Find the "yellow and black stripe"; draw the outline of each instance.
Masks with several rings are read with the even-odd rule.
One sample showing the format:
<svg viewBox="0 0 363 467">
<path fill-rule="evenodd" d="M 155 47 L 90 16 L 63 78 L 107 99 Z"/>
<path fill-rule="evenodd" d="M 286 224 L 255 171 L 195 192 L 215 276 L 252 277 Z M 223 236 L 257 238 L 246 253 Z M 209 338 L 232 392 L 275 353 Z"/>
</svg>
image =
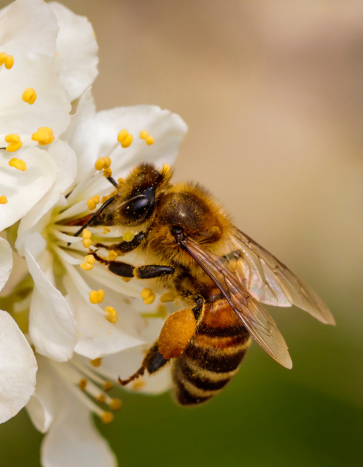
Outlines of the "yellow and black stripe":
<svg viewBox="0 0 363 467">
<path fill-rule="evenodd" d="M 207 305 L 202 322 L 192 340 L 182 356 L 175 360 L 173 367 L 173 377 L 176 399 L 182 405 L 194 405 L 202 403 L 210 399 L 221 391 L 224 387 L 237 372 L 240 364 L 251 342 L 251 337 L 246 328 L 241 325 L 226 300 L 218 300 L 218 303 Z"/>
</svg>

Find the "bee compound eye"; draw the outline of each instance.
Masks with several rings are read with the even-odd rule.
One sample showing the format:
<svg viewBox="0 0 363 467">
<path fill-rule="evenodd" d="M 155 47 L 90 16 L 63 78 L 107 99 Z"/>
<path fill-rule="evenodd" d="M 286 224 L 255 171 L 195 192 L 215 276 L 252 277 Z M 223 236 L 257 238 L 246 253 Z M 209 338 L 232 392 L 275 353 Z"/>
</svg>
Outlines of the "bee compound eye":
<svg viewBox="0 0 363 467">
<path fill-rule="evenodd" d="M 148 197 L 144 195 L 138 195 L 133 198 L 124 204 L 121 209 L 121 214 L 125 219 L 129 223 L 142 222 L 148 218 L 151 214 L 153 209 L 153 200 Z"/>
</svg>

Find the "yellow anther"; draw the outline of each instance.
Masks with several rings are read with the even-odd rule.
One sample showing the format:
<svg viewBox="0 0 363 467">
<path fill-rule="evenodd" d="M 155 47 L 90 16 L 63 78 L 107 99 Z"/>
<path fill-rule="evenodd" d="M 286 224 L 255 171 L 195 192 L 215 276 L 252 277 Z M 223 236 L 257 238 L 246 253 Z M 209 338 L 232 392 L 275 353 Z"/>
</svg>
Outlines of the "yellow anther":
<svg viewBox="0 0 363 467">
<path fill-rule="evenodd" d="M 126 232 L 123 236 L 123 240 L 127 242 L 131 242 L 134 238 L 134 234 L 130 231 Z"/>
<path fill-rule="evenodd" d="M 82 232 L 82 238 L 85 239 L 90 239 L 92 235 L 92 234 L 88 229 L 84 229 Z"/>
<path fill-rule="evenodd" d="M 3 65 L 8 54 L 4 52 L 1 52 L 0 55 L 0 66 L 2 66 Z"/>
<path fill-rule="evenodd" d="M 102 362 L 102 358 L 100 357 L 98 358 L 96 358 L 92 360 L 90 360 L 91 365 L 95 367 L 99 367 L 100 366 Z"/>
<path fill-rule="evenodd" d="M 111 250 L 108 254 L 108 260 L 110 261 L 114 261 L 118 256 L 117 252 L 113 250 Z"/>
<path fill-rule="evenodd" d="M 103 234 L 106 234 L 110 232 L 111 231 L 109 227 L 105 226 L 107 227 L 104 227 L 104 229 Z M 102 199 L 102 203 L 104 203 L 103 198 Z"/>
<path fill-rule="evenodd" d="M 103 388 L 106 392 L 111 390 L 112 388 L 113 390 L 113 383 L 110 381 L 105 381 L 103 384 Z"/>
<path fill-rule="evenodd" d="M 128 283 L 131 279 L 131 277 L 121 277 L 122 280 L 126 283 Z"/>
<path fill-rule="evenodd" d="M 7 69 L 11 69 L 13 67 L 14 63 L 14 57 L 10 55 L 7 55 L 7 56 L 4 61 L 5 67 Z"/>
<path fill-rule="evenodd" d="M 134 380 L 132 388 L 135 390 L 136 390 L 140 389 L 144 387 L 146 383 L 145 382 L 143 379 L 139 379 L 135 381 Z"/>
<path fill-rule="evenodd" d="M 31 88 L 27 88 L 24 92 L 22 96 L 23 101 L 26 102 L 31 105 L 34 104 L 35 101 L 37 97 L 36 91 L 35 90 Z"/>
<path fill-rule="evenodd" d="M 175 296 L 172 292 L 168 292 L 164 294 L 160 297 L 160 302 L 164 303 L 165 302 L 170 302 L 174 300 Z"/>
<path fill-rule="evenodd" d="M 96 260 L 93 255 L 86 255 L 84 259 L 86 263 L 93 265 L 94 264 Z"/>
<path fill-rule="evenodd" d="M 85 389 L 87 385 L 87 380 L 83 378 L 81 379 L 80 379 L 78 383 L 79 387 L 81 390 L 85 390 Z"/>
<path fill-rule="evenodd" d="M 85 271 L 89 271 L 93 269 L 93 265 L 88 263 L 81 263 L 80 265 L 81 269 Z"/>
<path fill-rule="evenodd" d="M 139 135 L 140 139 L 146 139 L 149 135 L 149 134 L 146 130 L 142 130 Z"/>
<path fill-rule="evenodd" d="M 91 198 L 87 200 L 87 205 L 89 210 L 92 210 L 96 208 L 96 204 L 93 198 Z"/>
<path fill-rule="evenodd" d="M 21 148 L 22 147 L 22 143 L 18 134 L 10 134 L 5 136 L 5 142 L 9 143 L 6 149 L 9 152 L 14 152 Z"/>
<path fill-rule="evenodd" d="M 111 164 L 112 161 L 111 161 L 110 157 L 106 156 L 108 157 L 106 157 L 103 159 L 104 163 L 104 168 L 106 169 L 110 168 Z"/>
<path fill-rule="evenodd" d="M 8 201 L 6 196 L 5 195 L 1 195 L 3 196 L 0 196 L 0 204 L 7 204 Z"/>
<path fill-rule="evenodd" d="M 9 162 L 9 166 L 13 167 L 24 172 L 28 169 L 27 168 L 26 164 L 23 160 L 14 158 L 12 158 Z"/>
<path fill-rule="evenodd" d="M 105 309 L 105 316 L 107 320 L 113 324 L 115 324 L 118 320 L 118 316 L 116 311 L 113 307 L 109 306 L 108 305 Z"/>
<path fill-rule="evenodd" d="M 99 171 L 103 170 L 104 166 L 104 158 L 98 158 L 95 163 L 95 169 Z"/>
<path fill-rule="evenodd" d="M 124 129 L 119 132 L 117 138 L 118 141 L 124 149 L 125 148 L 129 147 L 132 144 L 133 140 L 133 135 L 132 135 L 127 131 L 129 130 Z"/>
<path fill-rule="evenodd" d="M 93 195 L 93 200 L 96 204 L 100 203 L 100 197 L 99 195 L 95 195 L 94 197 Z"/>
<path fill-rule="evenodd" d="M 97 401 L 100 403 L 105 403 L 106 399 L 106 396 L 105 395 L 101 393 L 98 397 L 97 395 Z"/>
<path fill-rule="evenodd" d="M 150 134 L 145 140 L 146 144 L 149 145 L 150 145 L 154 144 L 154 139 Z"/>
<path fill-rule="evenodd" d="M 54 137 L 53 131 L 51 128 L 47 127 L 42 127 L 38 129 L 38 131 L 32 134 L 32 139 L 33 141 L 37 141 L 39 145 L 44 146 L 42 145 L 47 145 L 53 142 L 55 138 Z"/>
<path fill-rule="evenodd" d="M 120 399 L 116 398 L 113 398 L 109 404 L 110 408 L 115 411 L 120 409 L 122 405 L 122 401 Z"/>
<path fill-rule="evenodd" d="M 107 178 L 112 176 L 112 169 L 110 168 L 105 168 L 103 171 L 103 176 Z"/>
<path fill-rule="evenodd" d="M 97 291 L 93 290 L 90 291 L 89 296 L 90 303 L 95 304 L 101 303 L 104 299 L 105 297 L 105 293 L 103 289 L 101 289 Z"/>
<path fill-rule="evenodd" d="M 102 417 L 101 415 L 102 422 L 106 424 L 111 423 L 114 419 L 114 415 L 110 412 L 103 412 Z"/>
<path fill-rule="evenodd" d="M 154 294 L 150 288 L 144 288 L 141 292 L 141 297 L 142 297 L 145 304 L 151 304 L 153 303 L 155 299 L 155 295 Z"/>
<path fill-rule="evenodd" d="M 82 244 L 84 248 L 89 248 L 92 244 L 92 240 L 90 239 L 83 239 Z"/>
</svg>

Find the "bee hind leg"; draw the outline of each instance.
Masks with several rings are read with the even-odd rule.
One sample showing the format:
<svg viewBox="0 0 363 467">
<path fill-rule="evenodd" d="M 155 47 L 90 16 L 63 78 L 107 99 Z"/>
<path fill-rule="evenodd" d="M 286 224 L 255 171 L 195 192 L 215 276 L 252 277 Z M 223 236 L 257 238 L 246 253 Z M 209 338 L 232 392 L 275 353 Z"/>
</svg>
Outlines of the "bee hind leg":
<svg viewBox="0 0 363 467">
<path fill-rule="evenodd" d="M 144 375 L 145 370 L 151 375 L 155 373 L 166 365 L 170 361 L 164 358 L 159 351 L 158 346 L 158 342 L 156 342 L 148 351 L 144 359 L 141 367 L 132 375 L 128 378 L 124 380 L 119 377 L 118 380 L 120 385 L 124 386 L 128 384 L 133 381 L 139 377 Z"/>
<path fill-rule="evenodd" d="M 96 260 L 103 264 L 107 265 L 109 270 L 115 274 L 122 277 L 130 278 L 135 277 L 139 279 L 150 279 L 170 275 L 174 273 L 174 268 L 168 266 L 162 265 L 148 265 L 136 267 L 130 264 L 124 262 L 116 261 L 111 261 L 98 255 L 97 252 L 94 251 L 89 254 L 92 254 Z"/>
</svg>

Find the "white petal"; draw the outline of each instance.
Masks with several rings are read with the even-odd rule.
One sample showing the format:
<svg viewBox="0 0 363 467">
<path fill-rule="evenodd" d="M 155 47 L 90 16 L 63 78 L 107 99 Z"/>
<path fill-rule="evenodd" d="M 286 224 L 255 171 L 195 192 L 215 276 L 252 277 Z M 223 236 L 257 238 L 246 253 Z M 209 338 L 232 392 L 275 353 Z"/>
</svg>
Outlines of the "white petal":
<svg viewBox="0 0 363 467">
<path fill-rule="evenodd" d="M 28 169 L 24 172 L 8 166 L 7 161 L 15 155 L 10 156 L 4 151 L 0 151 L 0 183 L 0 195 L 6 195 L 8 202 L 0 205 L 0 231 L 3 230 L 13 224 L 29 212 L 32 207 L 44 196 L 53 184 L 57 173 L 57 169 L 53 159 L 48 156 L 47 152 L 36 147 L 31 148 L 22 148 L 16 152 L 16 157 L 25 161 Z"/>
<path fill-rule="evenodd" d="M 41 459 L 43 467 L 79 467 L 83 466 L 92 467 L 116 467 L 117 462 L 107 443 L 98 433 L 93 424 L 91 416 L 87 408 L 80 404 L 78 400 L 70 393 L 65 394 L 66 399 L 58 413 L 50 429 L 43 442 L 41 453 Z"/>
<path fill-rule="evenodd" d="M 68 275 L 64 279 L 64 284 L 69 294 L 67 298 L 73 311 L 78 327 L 80 333 L 80 337 L 75 349 L 76 352 L 91 359 L 117 352 L 124 349 L 137 346 L 144 342 L 136 338 L 128 334 L 120 327 L 107 321 L 104 316 L 99 313 L 95 310 L 95 306 L 86 301 L 83 296 L 79 293 L 77 284 Z"/>
<path fill-rule="evenodd" d="M 24 45 L 17 43 L 7 49 L 7 53 L 14 55 L 14 65 L 10 70 L 2 69 L 0 75 L 0 128 L 1 134 L 8 134 L 31 135 L 41 127 L 51 127 L 56 138 L 70 125 L 70 116 L 71 104 L 66 91 L 60 81 L 54 66 L 54 59 L 45 55 L 37 56 L 33 55 L 29 56 Z M 28 88 L 35 89 L 37 96 L 35 103 L 30 105 L 22 100 L 23 91 Z"/>
<path fill-rule="evenodd" d="M 78 158 L 78 173 L 77 180 L 93 169 L 95 161 L 100 157 L 108 155 L 117 142 L 117 135 L 120 130 L 126 129 L 135 137 L 131 147 L 123 149 L 119 144 L 112 154 L 112 168 L 115 178 L 126 175 L 129 170 L 140 162 L 155 163 L 159 168 L 164 163 L 173 164 L 178 154 L 181 143 L 187 131 L 187 126 L 179 116 L 155 106 L 144 106 L 122 107 L 100 112 L 92 117 L 93 106 L 89 92 L 81 99 L 78 108 L 79 116 L 75 117 L 71 124 L 68 142 L 76 151 Z M 138 137 L 141 130 L 146 130 L 155 138 L 155 143 L 149 146 Z M 101 183 L 105 181 L 100 178 Z"/>
<path fill-rule="evenodd" d="M 13 262 L 12 251 L 10 246 L 8 242 L 4 239 L 0 237 L 0 291 L 1 291 L 8 279 L 13 266 Z"/>
<path fill-rule="evenodd" d="M 30 211 L 21 221 L 18 231 L 18 237 L 20 238 L 23 234 L 31 229 L 41 218 L 45 214 L 55 205 L 66 190 L 72 183 L 76 174 L 77 164 L 77 160 L 75 152 L 70 147 L 68 144 L 62 141 L 57 141 L 48 148 L 48 157 L 52 158 L 57 167 L 57 176 L 55 182 L 52 187 L 48 192 Z"/>
<path fill-rule="evenodd" d="M 36 388 L 26 407 L 32 422 L 36 428 L 38 430 L 43 433 L 47 432 L 52 421 L 57 408 L 58 408 L 59 398 L 57 392 L 57 382 L 52 371 L 47 359 L 39 355 L 37 356 L 38 366 L 38 370 L 36 380 Z"/>
<path fill-rule="evenodd" d="M 0 423 L 5 422 L 17 414 L 26 404 L 33 393 L 35 388 L 35 377 L 37 369 L 37 364 L 32 350 L 26 339 L 11 316 L 7 312 L 0 310 Z"/>
<path fill-rule="evenodd" d="M 97 67 L 98 63 L 98 47 L 92 27 L 87 18 L 76 15 L 71 11 L 62 5 L 56 2 L 48 4 L 56 15 L 60 30 L 57 39 L 57 54 L 55 62 L 55 66 L 59 74 L 62 83 L 66 89 L 71 101 L 79 98 L 86 88 L 92 84 L 98 73 Z"/>
<path fill-rule="evenodd" d="M 56 18 L 54 14 L 43 0 L 17 0 L 8 7 L 5 12 L 0 18 L 0 45 L 3 47 L 12 41 L 21 42 L 27 45 L 27 49 L 31 52 L 53 56 L 56 50 L 56 40 L 58 29 Z"/>
<path fill-rule="evenodd" d="M 78 339 L 78 333 L 77 326 L 72 313 L 65 299 L 52 283 L 54 280 L 52 270 L 52 264 L 49 258 L 49 252 L 45 251 L 41 254 L 38 252 L 45 248 L 45 242 L 39 233 L 29 235 L 25 242 L 25 255 L 30 273 L 34 281 L 35 285 L 31 303 L 29 321 L 29 333 L 37 351 L 41 354 L 60 362 L 66 361 L 72 357 L 74 349 Z M 40 266 L 38 262 L 42 262 L 43 270 Z"/>
</svg>

